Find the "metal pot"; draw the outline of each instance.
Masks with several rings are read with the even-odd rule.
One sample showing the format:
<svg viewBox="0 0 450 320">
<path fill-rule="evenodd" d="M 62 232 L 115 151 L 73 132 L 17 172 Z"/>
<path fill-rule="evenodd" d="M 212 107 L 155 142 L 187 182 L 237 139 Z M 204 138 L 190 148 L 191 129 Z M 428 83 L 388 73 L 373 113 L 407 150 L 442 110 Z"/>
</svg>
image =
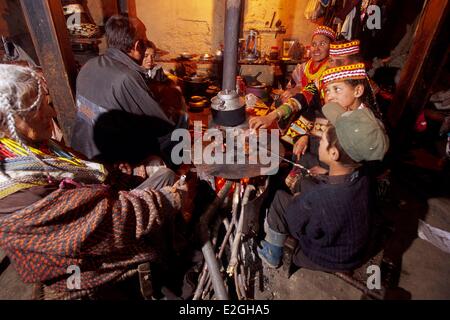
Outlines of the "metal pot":
<svg viewBox="0 0 450 320">
<path fill-rule="evenodd" d="M 208 101 L 205 97 L 197 96 L 192 96 L 191 99 L 188 104 L 189 106 L 189 111 L 194 112 L 201 112 L 208 105 Z"/>
<path fill-rule="evenodd" d="M 180 54 L 180 58 L 189 60 L 195 57 L 195 54 L 193 54 L 186 52 L 184 52 Z"/>
<path fill-rule="evenodd" d="M 218 125 L 223 126 L 232 127 L 240 125 L 246 121 L 245 104 L 244 99 L 240 97 L 235 91 L 229 91 L 225 90 L 227 91 L 222 91 L 215 97 L 211 100 L 211 109 L 214 123 Z"/>
<path fill-rule="evenodd" d="M 265 102 L 269 99 L 268 86 L 263 83 L 259 85 L 247 86 L 246 89 L 246 94 L 253 94 Z"/>
<path fill-rule="evenodd" d="M 199 60 L 204 61 L 209 61 L 213 60 L 214 56 L 208 53 L 204 53 L 206 54 L 202 54 L 199 58 Z"/>
<path fill-rule="evenodd" d="M 249 75 L 245 75 L 241 76 L 244 78 L 246 86 L 256 86 L 261 85 L 261 82 L 256 79 L 262 74 L 262 72 L 258 72 L 255 76 Z"/>
<path fill-rule="evenodd" d="M 197 96 L 204 96 L 206 95 L 206 91 L 209 86 L 209 80 L 205 77 L 194 75 L 196 76 L 188 77 L 184 77 L 183 80 L 184 93 L 186 97 Z"/>
</svg>

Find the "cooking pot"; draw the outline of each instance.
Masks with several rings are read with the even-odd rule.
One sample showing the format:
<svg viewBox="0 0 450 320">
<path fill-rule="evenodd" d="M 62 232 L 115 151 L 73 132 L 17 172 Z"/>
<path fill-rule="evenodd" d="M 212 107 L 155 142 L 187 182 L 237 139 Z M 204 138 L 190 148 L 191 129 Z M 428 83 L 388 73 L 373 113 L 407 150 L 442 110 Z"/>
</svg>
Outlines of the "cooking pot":
<svg viewBox="0 0 450 320">
<path fill-rule="evenodd" d="M 199 96 L 192 96 L 188 104 L 189 106 L 189 111 L 194 112 L 202 112 L 205 107 L 207 107 L 208 101 L 205 97 Z"/>
<path fill-rule="evenodd" d="M 269 100 L 269 96 L 267 84 L 262 83 L 259 85 L 247 86 L 246 89 L 246 94 L 253 94 L 259 98 L 263 101 L 266 102 Z"/>
<path fill-rule="evenodd" d="M 194 76 L 188 77 L 184 77 L 182 81 L 183 83 L 183 91 L 186 97 L 199 96 L 204 96 L 206 95 L 206 91 L 209 86 L 209 81 L 206 77 L 195 75 Z"/>
<path fill-rule="evenodd" d="M 239 97 L 235 91 L 230 91 L 227 90 L 219 92 L 217 96 L 212 99 L 211 109 L 214 123 L 221 126 L 232 127 L 240 125 L 246 121 L 245 104 L 243 98 Z"/>
<path fill-rule="evenodd" d="M 255 76 L 249 75 L 245 75 L 241 76 L 244 78 L 246 86 L 254 86 L 261 85 L 261 82 L 256 79 L 262 74 L 262 72 L 258 72 Z"/>
</svg>

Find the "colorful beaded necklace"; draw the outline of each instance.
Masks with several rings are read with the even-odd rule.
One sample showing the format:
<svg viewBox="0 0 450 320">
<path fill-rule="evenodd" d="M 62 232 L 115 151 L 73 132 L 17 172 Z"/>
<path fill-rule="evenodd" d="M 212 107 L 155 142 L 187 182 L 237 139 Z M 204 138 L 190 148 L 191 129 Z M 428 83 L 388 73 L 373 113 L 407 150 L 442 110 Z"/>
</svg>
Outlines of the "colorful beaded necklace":
<svg viewBox="0 0 450 320">
<path fill-rule="evenodd" d="M 328 59 L 323 60 L 325 61 L 320 62 L 316 69 L 317 70 L 312 70 L 313 60 L 310 59 L 306 64 L 305 67 L 305 71 L 304 73 L 308 81 L 308 83 L 314 82 L 314 81 L 319 79 L 323 73 L 327 68 Z"/>
</svg>

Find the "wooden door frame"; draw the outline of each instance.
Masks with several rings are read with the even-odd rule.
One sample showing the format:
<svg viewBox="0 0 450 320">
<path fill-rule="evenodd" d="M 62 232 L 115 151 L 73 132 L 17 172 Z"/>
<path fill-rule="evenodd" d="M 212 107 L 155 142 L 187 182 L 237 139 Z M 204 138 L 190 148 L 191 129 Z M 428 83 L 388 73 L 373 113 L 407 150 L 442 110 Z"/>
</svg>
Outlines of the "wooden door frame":
<svg viewBox="0 0 450 320">
<path fill-rule="evenodd" d="M 41 66 L 57 113 L 58 122 L 63 132 L 65 143 L 69 146 L 73 126 L 76 118 L 75 87 L 77 73 L 75 59 L 72 50 L 61 2 L 60 0 L 20 0 L 27 25 Z"/>
<path fill-rule="evenodd" d="M 388 121 L 391 127 L 397 131 L 405 133 L 410 131 L 413 124 L 419 113 L 423 110 L 431 95 L 431 90 L 439 75 L 439 72 L 444 65 L 448 55 L 449 19 L 449 0 L 428 0 L 422 12 L 410 52 L 401 74 L 400 80 L 394 100 L 388 111 Z"/>
</svg>

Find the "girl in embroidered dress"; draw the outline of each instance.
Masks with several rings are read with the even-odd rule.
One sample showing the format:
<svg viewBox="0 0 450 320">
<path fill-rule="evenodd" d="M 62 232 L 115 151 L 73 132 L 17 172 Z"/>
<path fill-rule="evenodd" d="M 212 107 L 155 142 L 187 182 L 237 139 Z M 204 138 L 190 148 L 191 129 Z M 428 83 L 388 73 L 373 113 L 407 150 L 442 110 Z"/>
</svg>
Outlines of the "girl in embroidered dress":
<svg viewBox="0 0 450 320">
<path fill-rule="evenodd" d="M 333 29 L 323 26 L 319 26 L 313 34 L 311 43 L 312 51 L 312 57 L 306 63 L 298 64 L 292 74 L 291 79 L 287 86 L 286 90 L 281 97 L 283 105 L 267 115 L 263 117 L 255 117 L 250 120 L 250 127 L 254 129 L 265 128 L 269 128 L 278 120 L 284 120 L 291 119 L 292 115 L 307 108 L 309 104 L 313 102 L 314 97 L 318 94 L 319 79 L 323 72 L 327 69 L 328 65 L 329 48 L 331 43 L 335 40 L 336 35 Z M 300 99 L 299 95 L 303 96 Z"/>
</svg>

